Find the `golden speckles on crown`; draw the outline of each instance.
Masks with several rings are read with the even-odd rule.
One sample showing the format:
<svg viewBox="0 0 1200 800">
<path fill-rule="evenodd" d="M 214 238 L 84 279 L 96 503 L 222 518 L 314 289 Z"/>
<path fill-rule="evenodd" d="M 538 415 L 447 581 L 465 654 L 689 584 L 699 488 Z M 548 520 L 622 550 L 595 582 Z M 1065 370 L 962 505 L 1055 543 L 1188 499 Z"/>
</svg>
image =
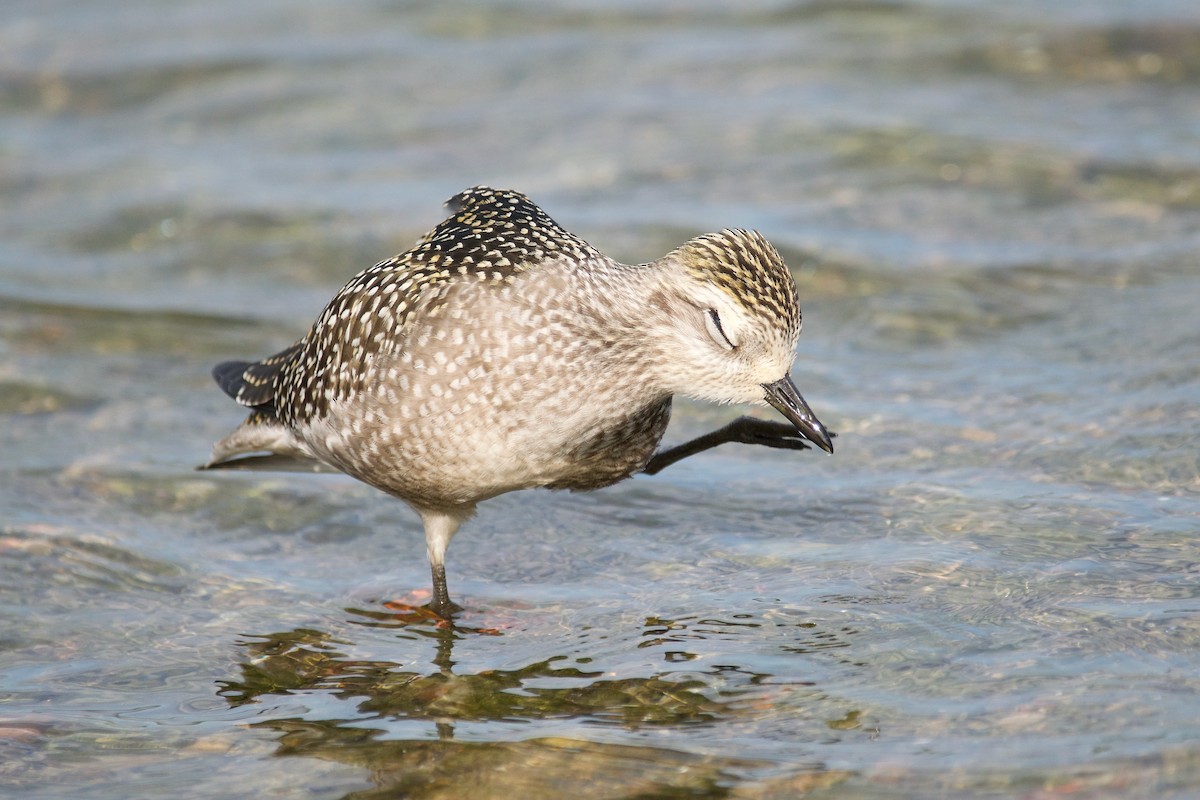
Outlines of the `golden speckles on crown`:
<svg viewBox="0 0 1200 800">
<path fill-rule="evenodd" d="M 739 229 L 727 229 L 720 232 L 695 237 L 677 249 L 688 272 L 698 280 L 710 282 L 720 287 L 747 309 L 771 316 L 793 337 L 799 330 L 801 319 L 794 282 L 782 258 L 773 246 L 758 232 Z"/>
</svg>

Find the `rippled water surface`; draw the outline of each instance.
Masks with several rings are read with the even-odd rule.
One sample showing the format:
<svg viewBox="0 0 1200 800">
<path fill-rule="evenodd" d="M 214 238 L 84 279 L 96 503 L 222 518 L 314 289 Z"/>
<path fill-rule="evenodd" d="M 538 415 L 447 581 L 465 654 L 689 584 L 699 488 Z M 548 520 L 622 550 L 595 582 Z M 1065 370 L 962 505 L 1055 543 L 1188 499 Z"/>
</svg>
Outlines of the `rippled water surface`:
<svg viewBox="0 0 1200 800">
<path fill-rule="evenodd" d="M 0 795 L 16 798 L 391 798 L 1196 797 L 1200 783 L 1200 20 L 1191 1 L 563 3 L 8 0 L 0 11 Z M 341 476 L 193 471 L 240 415 L 207 376 L 219 359 L 263 356 L 294 340 L 350 274 L 404 248 L 440 219 L 442 200 L 478 182 L 523 190 L 595 246 L 626 261 L 648 260 L 706 229 L 757 227 L 779 246 L 798 278 L 806 326 L 793 376 L 819 415 L 839 433 L 836 456 L 730 446 L 592 495 L 528 492 L 490 500 L 450 548 L 451 587 L 468 608 L 458 630 L 440 629 L 406 611 L 429 581 L 418 519 L 401 504 Z M 739 411 L 680 402 L 667 440 L 701 434 Z"/>
</svg>

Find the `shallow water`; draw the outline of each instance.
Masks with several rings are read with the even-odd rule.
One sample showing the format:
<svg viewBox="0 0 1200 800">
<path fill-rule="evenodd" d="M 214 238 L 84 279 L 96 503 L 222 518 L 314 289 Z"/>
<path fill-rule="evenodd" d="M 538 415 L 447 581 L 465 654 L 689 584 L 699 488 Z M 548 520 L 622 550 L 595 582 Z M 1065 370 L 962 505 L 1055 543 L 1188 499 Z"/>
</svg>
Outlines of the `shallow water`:
<svg viewBox="0 0 1200 800">
<path fill-rule="evenodd" d="M 697 3 L 565 3 L 15 2 L 0 6 L 0 698 L 0 787 L 5 797 L 636 797 L 1193 797 L 1200 789 L 1200 325 L 1200 24 L 1189 2 Z M 340 476 L 192 471 L 240 416 L 207 377 L 216 360 L 265 355 L 293 340 L 351 273 L 405 247 L 440 218 L 440 201 L 477 182 L 521 189 L 598 248 L 630 262 L 655 257 L 698 231 L 756 226 L 780 247 L 798 277 L 806 323 L 794 377 L 815 410 L 839 434 L 836 456 L 728 447 L 594 494 L 522 493 L 490 501 L 450 548 L 450 588 L 468 608 L 459 631 L 438 630 L 391 601 L 417 601 L 428 580 L 418 520 L 400 504 Z M 739 411 L 680 402 L 667 440 L 703 433 Z"/>
</svg>

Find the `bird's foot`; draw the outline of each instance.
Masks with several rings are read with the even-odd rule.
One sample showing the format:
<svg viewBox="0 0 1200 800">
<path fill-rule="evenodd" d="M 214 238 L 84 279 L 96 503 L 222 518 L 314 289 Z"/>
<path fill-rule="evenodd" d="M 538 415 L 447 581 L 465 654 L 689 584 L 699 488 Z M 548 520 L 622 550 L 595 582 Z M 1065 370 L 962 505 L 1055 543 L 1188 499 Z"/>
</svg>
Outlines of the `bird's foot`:
<svg viewBox="0 0 1200 800">
<path fill-rule="evenodd" d="M 777 422 L 743 415 L 730 423 L 723 429 L 727 437 L 727 441 L 745 444 L 758 445 L 783 449 L 811 449 L 807 440 L 792 424 Z"/>
<path fill-rule="evenodd" d="M 440 603 L 436 597 L 421 608 L 446 621 L 451 621 L 453 616 L 465 610 L 462 607 L 447 598 Z"/>
<path fill-rule="evenodd" d="M 422 605 L 414 605 L 400 601 L 387 601 L 382 605 L 391 612 L 391 621 L 399 626 L 418 625 L 431 625 L 438 629 L 455 631 L 461 633 L 497 636 L 503 635 L 503 631 L 495 627 L 478 627 L 462 626 L 455 622 L 454 616 L 466 610 L 453 602 L 438 606 L 432 601 Z"/>
<path fill-rule="evenodd" d="M 810 442 L 791 424 L 760 419 L 743 415 L 715 431 L 701 436 L 682 444 L 660 451 L 653 456 L 642 470 L 646 474 L 652 475 L 685 458 L 726 443 L 738 443 L 793 450 L 810 449 Z M 837 434 L 830 433 L 831 438 Z"/>
<path fill-rule="evenodd" d="M 784 423 L 747 416 L 742 416 L 730 423 L 723 429 L 733 442 L 785 449 L 811 449 L 811 442 L 789 423 Z M 828 432 L 831 438 L 837 438 L 836 432 Z"/>
<path fill-rule="evenodd" d="M 383 602 L 383 607 L 389 611 L 393 620 L 403 625 L 418 624 L 435 624 L 439 625 L 450 622 L 449 618 L 438 613 L 427 604 L 423 605 L 415 605 L 401 601 L 393 601 Z"/>
</svg>

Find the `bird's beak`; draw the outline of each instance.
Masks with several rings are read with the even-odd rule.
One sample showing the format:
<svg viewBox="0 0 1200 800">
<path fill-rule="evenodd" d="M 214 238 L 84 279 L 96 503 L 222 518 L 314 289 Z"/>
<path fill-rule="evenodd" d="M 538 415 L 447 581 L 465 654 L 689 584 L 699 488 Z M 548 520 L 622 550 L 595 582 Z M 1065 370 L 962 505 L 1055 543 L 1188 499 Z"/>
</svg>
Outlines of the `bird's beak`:
<svg viewBox="0 0 1200 800">
<path fill-rule="evenodd" d="M 778 381 L 762 385 L 765 392 L 765 399 L 787 419 L 806 438 L 828 453 L 833 453 L 833 448 L 830 435 L 813 413 L 788 375 Z"/>
</svg>

